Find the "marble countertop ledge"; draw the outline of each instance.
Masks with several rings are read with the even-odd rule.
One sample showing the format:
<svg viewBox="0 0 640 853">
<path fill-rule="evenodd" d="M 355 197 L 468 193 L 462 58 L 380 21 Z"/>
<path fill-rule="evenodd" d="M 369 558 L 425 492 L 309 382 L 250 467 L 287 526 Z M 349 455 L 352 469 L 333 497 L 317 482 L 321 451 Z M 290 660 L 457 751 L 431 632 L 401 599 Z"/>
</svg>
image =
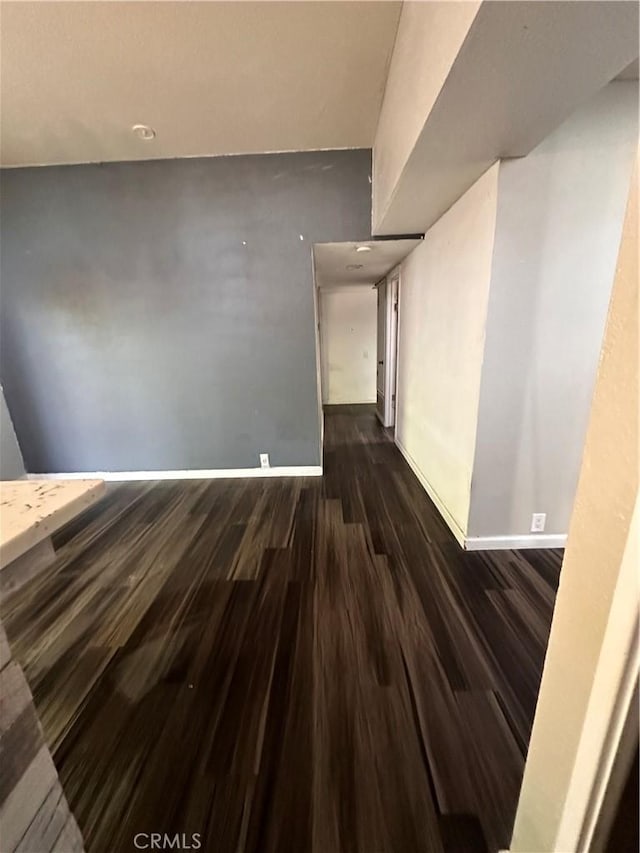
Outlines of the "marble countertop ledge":
<svg viewBox="0 0 640 853">
<path fill-rule="evenodd" d="M 105 491 L 104 480 L 25 480 L 0 482 L 0 569 L 6 566 L 52 534 L 101 498 Z"/>
</svg>

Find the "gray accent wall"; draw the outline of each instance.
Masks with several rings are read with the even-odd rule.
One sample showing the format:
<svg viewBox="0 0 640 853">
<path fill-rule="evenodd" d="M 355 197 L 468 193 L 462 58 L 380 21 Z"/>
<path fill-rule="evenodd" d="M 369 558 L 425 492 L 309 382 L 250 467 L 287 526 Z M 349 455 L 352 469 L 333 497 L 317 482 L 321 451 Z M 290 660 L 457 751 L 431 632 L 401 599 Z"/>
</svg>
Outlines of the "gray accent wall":
<svg viewBox="0 0 640 853">
<path fill-rule="evenodd" d="M 312 267 L 312 243 L 367 239 L 370 231 L 370 150 L 354 150 L 6 170 L 2 171 L 1 350 L 2 381 L 29 473 L 242 468 L 258 466 L 258 453 L 269 452 L 272 466 L 318 465 L 320 458 Z"/>
<path fill-rule="evenodd" d="M 21 451 L 19 447 L 11 418 L 2 389 L 0 387 L 0 480 L 11 480 L 20 479 L 25 473 L 25 469 Z"/>
</svg>

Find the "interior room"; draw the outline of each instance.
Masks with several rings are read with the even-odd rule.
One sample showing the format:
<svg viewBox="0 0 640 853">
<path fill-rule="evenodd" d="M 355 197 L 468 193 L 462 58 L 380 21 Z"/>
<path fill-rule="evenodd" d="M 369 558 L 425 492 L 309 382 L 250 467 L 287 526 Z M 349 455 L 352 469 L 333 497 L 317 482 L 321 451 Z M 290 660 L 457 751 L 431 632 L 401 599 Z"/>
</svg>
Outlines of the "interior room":
<svg viewBox="0 0 640 853">
<path fill-rule="evenodd" d="M 139 850 L 198 850 L 227 853 L 618 853 L 638 849 L 638 318 L 639 5 L 633 0 L 290 2 L 0 0 L 0 850 L 4 853 L 127 853 Z"/>
</svg>

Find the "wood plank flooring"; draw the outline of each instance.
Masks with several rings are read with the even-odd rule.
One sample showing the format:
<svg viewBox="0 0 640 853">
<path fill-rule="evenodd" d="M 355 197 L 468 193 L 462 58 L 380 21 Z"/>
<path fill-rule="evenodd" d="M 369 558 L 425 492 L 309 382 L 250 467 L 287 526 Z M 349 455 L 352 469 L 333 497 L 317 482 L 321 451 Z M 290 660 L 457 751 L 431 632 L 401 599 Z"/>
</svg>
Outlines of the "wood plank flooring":
<svg viewBox="0 0 640 853">
<path fill-rule="evenodd" d="M 53 538 L 59 559 L 34 582 L 3 601 L 2 615 L 14 654 L 25 670 L 67 797 L 82 830 L 89 853 L 133 852 L 135 833 L 201 834 L 202 850 L 228 853 L 478 853 L 508 846 L 545 652 L 561 559 L 560 551 L 463 552 L 369 407 L 334 407 L 326 413 L 325 477 L 304 479 L 187 481 L 121 485 Z"/>
</svg>

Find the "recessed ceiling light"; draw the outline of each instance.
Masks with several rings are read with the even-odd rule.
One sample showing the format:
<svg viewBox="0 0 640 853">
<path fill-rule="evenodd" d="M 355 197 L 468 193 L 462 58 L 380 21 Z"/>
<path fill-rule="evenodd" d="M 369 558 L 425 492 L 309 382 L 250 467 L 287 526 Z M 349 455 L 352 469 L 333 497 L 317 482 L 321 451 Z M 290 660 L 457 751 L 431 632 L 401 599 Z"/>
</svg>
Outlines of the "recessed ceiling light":
<svg viewBox="0 0 640 853">
<path fill-rule="evenodd" d="M 352 271 L 353 270 L 358 270 L 363 268 L 363 264 L 350 264 L 346 266 L 346 270 Z"/>
<path fill-rule="evenodd" d="M 356 252 L 358 253 L 369 252 L 372 250 L 371 247 L 364 245 L 356 247 Z"/>
<path fill-rule="evenodd" d="M 132 125 L 132 131 L 134 135 L 143 140 L 149 141 L 155 138 L 156 134 L 155 130 L 149 126 L 140 124 Z"/>
</svg>

